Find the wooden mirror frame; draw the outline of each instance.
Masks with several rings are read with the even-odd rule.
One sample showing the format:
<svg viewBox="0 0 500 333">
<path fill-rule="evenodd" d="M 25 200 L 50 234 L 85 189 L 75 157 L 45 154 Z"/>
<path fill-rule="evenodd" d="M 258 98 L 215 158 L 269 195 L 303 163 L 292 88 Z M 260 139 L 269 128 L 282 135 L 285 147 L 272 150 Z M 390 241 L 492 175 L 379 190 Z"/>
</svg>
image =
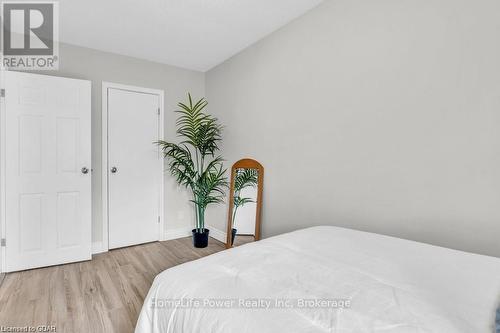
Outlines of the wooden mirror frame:
<svg viewBox="0 0 500 333">
<path fill-rule="evenodd" d="M 255 234 L 255 241 L 260 240 L 261 212 L 262 204 L 263 182 L 264 176 L 264 168 L 260 163 L 252 159 L 246 158 L 238 161 L 234 163 L 231 169 L 230 190 L 229 195 L 229 199 L 228 220 L 227 227 L 226 248 L 228 249 L 232 247 L 231 243 L 232 225 L 232 220 L 234 201 L 234 184 L 236 172 L 237 169 L 258 169 L 257 197 L 256 202 Z"/>
</svg>

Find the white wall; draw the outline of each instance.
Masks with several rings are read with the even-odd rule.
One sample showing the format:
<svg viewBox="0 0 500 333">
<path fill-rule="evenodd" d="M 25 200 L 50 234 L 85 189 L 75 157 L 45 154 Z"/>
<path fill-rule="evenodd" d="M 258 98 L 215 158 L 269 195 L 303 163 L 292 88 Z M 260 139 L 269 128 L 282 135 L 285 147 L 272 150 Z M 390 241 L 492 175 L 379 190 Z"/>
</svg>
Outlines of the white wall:
<svg viewBox="0 0 500 333">
<path fill-rule="evenodd" d="M 204 81 L 204 74 L 200 72 L 187 70 L 161 64 L 138 59 L 60 43 L 60 70 L 43 72 L 45 74 L 92 80 L 92 186 L 92 207 L 93 211 L 92 218 L 93 241 L 99 243 L 102 239 L 102 209 L 101 186 L 101 96 L 102 92 L 101 82 L 106 81 L 165 90 L 165 137 L 170 140 L 177 140 L 175 132 L 175 121 L 177 117 L 174 111 L 178 102 L 187 99 L 186 93 L 190 91 L 194 98 L 200 98 L 205 96 Z M 186 191 L 179 188 L 168 174 L 165 183 L 165 219 L 167 231 L 175 234 L 178 229 L 186 230 L 194 224 L 194 216 L 193 211 L 188 201 L 190 197 Z"/>
<path fill-rule="evenodd" d="M 474 252 L 500 256 L 500 2 L 496 0 L 336 0 L 327 2 L 210 71 L 205 76 L 210 111 L 219 117 L 226 126 L 223 151 L 229 165 L 240 158 L 249 157 L 259 160 L 265 168 L 263 215 L 263 237 L 308 226 L 328 224 L 376 232 Z M 214 223 L 224 221 L 222 208 L 218 214 L 211 213 Z M 216 227 L 224 230 L 223 222 Z"/>
</svg>

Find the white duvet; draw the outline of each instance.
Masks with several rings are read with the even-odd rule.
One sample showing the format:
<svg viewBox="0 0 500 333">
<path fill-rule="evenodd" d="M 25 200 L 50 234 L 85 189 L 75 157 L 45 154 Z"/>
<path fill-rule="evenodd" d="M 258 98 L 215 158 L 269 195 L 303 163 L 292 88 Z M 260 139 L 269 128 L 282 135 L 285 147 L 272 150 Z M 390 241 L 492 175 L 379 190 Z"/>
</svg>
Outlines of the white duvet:
<svg viewBox="0 0 500 333">
<path fill-rule="evenodd" d="M 391 333 L 452 332 L 489 333 L 493 332 L 495 310 L 500 299 L 500 259 L 457 251 L 375 234 L 334 227 L 314 227 L 274 237 L 219 253 L 166 270 L 157 276 L 145 300 L 136 328 L 136 333 L 153 333 L 256 332 L 311 332 L 354 333 L 377 332 Z"/>
</svg>

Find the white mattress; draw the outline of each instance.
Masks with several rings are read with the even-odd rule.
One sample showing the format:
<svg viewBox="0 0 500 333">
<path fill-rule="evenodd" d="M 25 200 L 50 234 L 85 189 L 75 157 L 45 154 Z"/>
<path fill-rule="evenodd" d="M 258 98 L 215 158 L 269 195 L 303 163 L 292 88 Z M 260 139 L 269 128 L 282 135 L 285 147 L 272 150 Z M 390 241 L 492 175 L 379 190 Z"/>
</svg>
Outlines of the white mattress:
<svg viewBox="0 0 500 333">
<path fill-rule="evenodd" d="M 500 298 L 500 259 L 457 251 L 375 234 L 334 227 L 314 227 L 274 237 L 219 253 L 166 270 L 157 276 L 145 300 L 136 328 L 136 333 L 183 332 L 203 333 L 208 332 L 336 332 L 392 332 L 434 332 L 438 333 L 457 332 L 477 333 L 493 331 L 495 309 Z M 242 308 L 195 304 L 196 299 L 202 304 L 207 300 L 224 299 L 237 303 L 254 298 L 288 300 L 292 306 L 264 309 L 265 304 L 250 304 Z M 330 301 L 327 307 L 299 307 L 298 300 L 316 298 Z M 350 307 L 332 307 L 332 300 L 350 300 Z M 171 304 L 182 299 L 184 303 L 175 305 Z"/>
</svg>

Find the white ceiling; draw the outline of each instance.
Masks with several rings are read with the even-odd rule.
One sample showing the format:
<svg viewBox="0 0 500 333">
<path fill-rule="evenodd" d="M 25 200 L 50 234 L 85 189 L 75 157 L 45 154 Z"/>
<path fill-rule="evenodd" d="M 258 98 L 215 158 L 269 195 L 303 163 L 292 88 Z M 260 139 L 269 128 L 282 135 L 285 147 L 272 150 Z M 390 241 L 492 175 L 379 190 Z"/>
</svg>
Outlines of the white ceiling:
<svg viewBox="0 0 500 333">
<path fill-rule="evenodd" d="M 61 41 L 72 44 L 135 57 L 201 71 L 206 71 L 220 63 L 319 4 L 322 0 L 101 0 L 60 0 L 60 24 L 59 33 Z"/>
</svg>

